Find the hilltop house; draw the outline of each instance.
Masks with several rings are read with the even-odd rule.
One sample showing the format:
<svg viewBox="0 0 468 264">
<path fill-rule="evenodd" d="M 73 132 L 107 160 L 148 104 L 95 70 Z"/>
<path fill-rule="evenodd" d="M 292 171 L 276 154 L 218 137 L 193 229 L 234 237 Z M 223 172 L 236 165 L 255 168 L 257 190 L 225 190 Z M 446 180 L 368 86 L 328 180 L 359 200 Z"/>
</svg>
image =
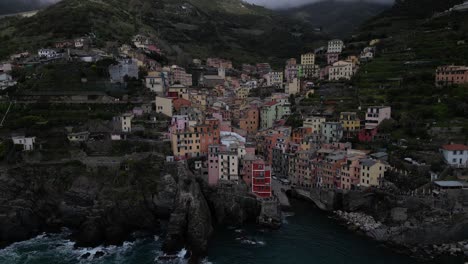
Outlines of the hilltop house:
<svg viewBox="0 0 468 264">
<path fill-rule="evenodd" d="M 38 56 L 41 58 L 45 58 L 50 59 L 55 58 L 59 55 L 58 54 L 55 50 L 51 49 L 40 49 L 38 52 Z"/>
<path fill-rule="evenodd" d="M 147 76 L 145 78 L 145 86 L 151 91 L 158 94 L 163 94 L 165 91 L 165 77 L 163 73 L 159 72 L 149 72 Z"/>
<path fill-rule="evenodd" d="M 443 156 L 444 159 L 447 164 L 453 167 L 464 168 L 468 168 L 468 145 L 458 144 L 452 144 L 448 145 L 445 145 L 441 147 L 440 151 Z"/>
<path fill-rule="evenodd" d="M 333 39 L 335 40 L 330 40 L 328 43 L 328 48 L 327 52 L 330 53 L 341 53 L 344 47 L 344 43 L 343 41 L 338 39 Z"/>
<path fill-rule="evenodd" d="M 26 137 L 23 135 L 15 135 L 11 137 L 14 144 L 15 145 L 22 145 L 23 147 L 23 151 L 30 151 L 34 150 L 34 146 L 36 139 L 36 137 Z"/>
<path fill-rule="evenodd" d="M 333 63 L 333 64 L 329 69 L 329 80 L 331 81 L 346 80 L 350 80 L 351 78 L 354 74 L 354 66 L 352 62 L 346 61 L 340 61 Z"/>
<path fill-rule="evenodd" d="M 447 66 L 441 66 L 436 69 L 436 86 L 445 86 L 457 84 L 464 84 L 468 83 L 468 66 L 458 66 L 451 65 Z"/>
<path fill-rule="evenodd" d="M 133 59 L 123 59 L 125 60 L 120 60 L 118 65 L 111 65 L 109 68 L 110 80 L 114 83 L 123 83 L 126 75 L 129 78 L 138 78 L 138 75 L 139 71 L 137 61 Z"/>
</svg>

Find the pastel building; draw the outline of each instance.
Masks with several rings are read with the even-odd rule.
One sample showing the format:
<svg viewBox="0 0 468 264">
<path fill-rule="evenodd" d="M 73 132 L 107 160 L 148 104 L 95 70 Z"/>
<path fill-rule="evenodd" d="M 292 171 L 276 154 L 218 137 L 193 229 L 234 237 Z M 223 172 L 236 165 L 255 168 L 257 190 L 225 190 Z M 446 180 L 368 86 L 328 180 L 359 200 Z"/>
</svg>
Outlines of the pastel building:
<svg viewBox="0 0 468 264">
<path fill-rule="evenodd" d="M 329 80 L 333 81 L 344 80 L 350 80 L 354 74 L 354 66 L 352 62 L 346 61 L 336 61 L 329 69 Z"/>
<path fill-rule="evenodd" d="M 387 166 L 386 164 L 379 160 L 366 159 L 362 159 L 364 160 L 361 160 L 360 185 L 364 187 L 376 187 L 380 186 L 383 179 Z"/>
<path fill-rule="evenodd" d="M 450 65 L 448 66 L 441 66 L 436 69 L 436 85 L 439 86 L 444 86 L 458 84 L 464 84 L 468 83 L 468 66 L 460 66 Z"/>
<path fill-rule="evenodd" d="M 324 122 L 325 123 L 327 118 L 315 116 L 313 117 L 309 117 L 304 120 L 303 125 L 304 127 L 308 127 L 312 128 L 312 132 L 315 133 L 321 133 L 322 127 Z"/>
<path fill-rule="evenodd" d="M 344 112 L 340 113 L 340 122 L 342 123 L 345 136 L 346 137 L 348 138 L 354 135 L 358 132 L 359 132 L 361 127 L 361 123 L 359 118 L 356 112 Z"/>
<path fill-rule="evenodd" d="M 387 106 L 372 106 L 367 109 L 365 125 L 366 129 L 370 129 L 378 127 L 382 121 L 386 120 L 391 118 L 391 107 Z"/>
<path fill-rule="evenodd" d="M 284 76 L 283 72 L 273 71 L 265 75 L 264 76 L 267 82 L 267 86 L 274 86 L 281 87 L 283 83 L 283 76 Z"/>
<path fill-rule="evenodd" d="M 157 113 L 163 114 L 169 117 L 172 117 L 173 115 L 173 99 L 171 98 L 156 96 L 155 100 L 156 112 Z"/>
<path fill-rule="evenodd" d="M 161 94 L 161 95 L 165 93 L 165 78 L 163 73 L 159 72 L 149 72 L 147 76 L 145 78 L 145 87 L 151 91 L 155 93 Z"/>
<path fill-rule="evenodd" d="M 251 107 L 244 111 L 243 118 L 242 116 L 239 120 L 239 125 L 240 129 L 244 130 L 249 134 L 254 134 L 258 131 L 259 127 L 259 118 L 260 116 L 259 109 L 255 107 Z"/>
</svg>

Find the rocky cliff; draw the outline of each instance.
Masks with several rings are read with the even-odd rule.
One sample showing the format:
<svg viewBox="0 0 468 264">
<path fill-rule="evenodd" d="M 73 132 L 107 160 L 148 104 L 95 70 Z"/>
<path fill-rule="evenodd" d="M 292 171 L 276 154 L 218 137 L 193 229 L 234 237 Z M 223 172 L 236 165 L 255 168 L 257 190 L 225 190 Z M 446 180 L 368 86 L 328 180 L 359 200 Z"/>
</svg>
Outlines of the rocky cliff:
<svg viewBox="0 0 468 264">
<path fill-rule="evenodd" d="M 333 195 L 329 192 L 321 196 L 313 196 L 314 203 L 324 203 L 323 209 L 329 211 L 335 210 L 339 218 L 343 220 L 352 230 L 358 230 L 373 239 L 412 250 L 413 255 L 425 258 L 436 255 L 449 253 L 453 254 L 468 251 L 468 216 L 463 213 L 455 214 L 447 210 L 451 206 L 443 207 L 450 202 L 443 199 L 427 197 L 398 196 L 379 190 L 374 189 L 362 191 L 337 192 Z M 341 202 L 336 203 L 337 199 Z M 439 205 L 434 207 L 435 203 Z"/>
<path fill-rule="evenodd" d="M 143 231 L 154 232 L 160 230 L 160 220 L 168 218 L 173 206 L 177 188 L 176 181 L 170 176 L 159 177 L 162 163 L 158 158 L 127 164 L 122 169 L 114 170 L 103 168 L 89 170 L 83 165 L 77 162 L 37 165 L 25 165 L 3 170 L 0 177 L 0 243 L 1 247 L 17 241 L 24 240 L 43 232 L 51 232 L 58 231 L 63 227 L 67 227 L 73 230 L 73 237 L 77 242 L 77 246 L 96 246 L 100 244 L 118 244 L 129 238 L 130 234 L 135 231 Z"/>
<path fill-rule="evenodd" d="M 72 230 L 72 238 L 78 246 L 92 247 L 104 244 L 120 244 L 131 238 L 134 232 L 146 234 L 165 233 L 166 237 L 163 248 L 169 255 L 187 247 L 192 254 L 191 261 L 197 261 L 206 254 L 209 238 L 216 224 L 240 225 L 247 221 L 255 221 L 260 213 L 261 204 L 249 192 L 248 187 L 243 184 L 222 184 L 217 188 L 208 186 L 200 179 L 195 177 L 183 163 L 172 164 L 168 166 L 157 156 L 138 161 L 126 161 L 119 167 L 108 168 L 104 167 L 90 168 L 78 162 L 58 163 L 51 163 L 39 165 L 24 165 L 0 170 L 0 247 L 18 241 L 25 240 L 44 232 L 60 232 L 64 226 Z"/>
</svg>

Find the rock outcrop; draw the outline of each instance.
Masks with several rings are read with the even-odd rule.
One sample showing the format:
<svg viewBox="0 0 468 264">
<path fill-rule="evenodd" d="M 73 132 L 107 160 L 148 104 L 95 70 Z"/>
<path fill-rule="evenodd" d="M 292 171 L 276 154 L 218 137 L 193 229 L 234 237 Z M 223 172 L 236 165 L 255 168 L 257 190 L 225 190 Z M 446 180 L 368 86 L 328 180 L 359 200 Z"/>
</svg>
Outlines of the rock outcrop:
<svg viewBox="0 0 468 264">
<path fill-rule="evenodd" d="M 195 261 L 199 258 L 205 256 L 207 251 L 208 241 L 213 229 L 211 221 L 211 212 L 201 190 L 199 183 L 193 174 L 191 174 L 185 166 L 179 165 L 178 170 L 179 186 L 175 206 L 170 218 L 165 242 L 163 248 L 164 251 L 170 254 L 174 254 L 187 246 L 192 255 L 191 260 Z"/>
<path fill-rule="evenodd" d="M 44 232 L 51 232 L 60 231 L 62 227 L 67 227 L 74 231 L 72 237 L 76 241 L 78 246 L 96 246 L 102 244 L 119 244 L 128 239 L 134 231 L 153 232 L 160 231 L 160 219 L 168 219 L 174 204 L 177 187 L 176 181 L 170 176 L 160 177 L 162 162 L 158 157 L 143 161 L 135 162 L 123 169 L 111 170 L 104 168 L 89 170 L 81 163 L 75 162 L 41 165 L 26 165 L 5 170 L 0 174 L 0 246 L 4 246 L 17 241 L 25 240 Z"/>
</svg>

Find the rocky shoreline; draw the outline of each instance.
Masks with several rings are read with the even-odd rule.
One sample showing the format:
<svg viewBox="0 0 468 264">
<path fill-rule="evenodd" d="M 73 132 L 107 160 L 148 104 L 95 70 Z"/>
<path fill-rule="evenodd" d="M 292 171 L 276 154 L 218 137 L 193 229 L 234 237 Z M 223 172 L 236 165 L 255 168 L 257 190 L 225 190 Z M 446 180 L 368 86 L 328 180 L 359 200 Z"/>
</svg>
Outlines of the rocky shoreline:
<svg viewBox="0 0 468 264">
<path fill-rule="evenodd" d="M 374 189 L 347 192 L 321 189 L 312 189 L 309 194 L 304 196 L 304 192 L 292 192 L 293 196 L 301 198 L 311 202 L 321 210 L 332 213 L 343 225 L 356 232 L 372 239 L 383 243 L 396 250 L 423 260 L 430 260 L 446 256 L 454 256 L 462 262 L 468 260 L 468 217 L 464 213 L 452 214 L 442 208 L 433 208 L 434 201 L 425 197 L 397 196 L 382 190 Z"/>
<path fill-rule="evenodd" d="M 376 220 L 371 216 L 362 213 L 354 212 L 347 212 L 339 210 L 333 212 L 336 219 L 349 229 L 360 233 L 374 240 L 386 243 L 391 246 L 398 247 L 398 250 L 401 250 L 403 246 L 406 252 L 418 258 L 428 260 L 448 255 L 455 256 L 461 256 L 468 257 L 468 240 L 451 243 L 418 245 L 400 245 L 391 242 L 392 234 L 395 234 L 403 232 L 402 227 L 389 227 Z"/>
</svg>

